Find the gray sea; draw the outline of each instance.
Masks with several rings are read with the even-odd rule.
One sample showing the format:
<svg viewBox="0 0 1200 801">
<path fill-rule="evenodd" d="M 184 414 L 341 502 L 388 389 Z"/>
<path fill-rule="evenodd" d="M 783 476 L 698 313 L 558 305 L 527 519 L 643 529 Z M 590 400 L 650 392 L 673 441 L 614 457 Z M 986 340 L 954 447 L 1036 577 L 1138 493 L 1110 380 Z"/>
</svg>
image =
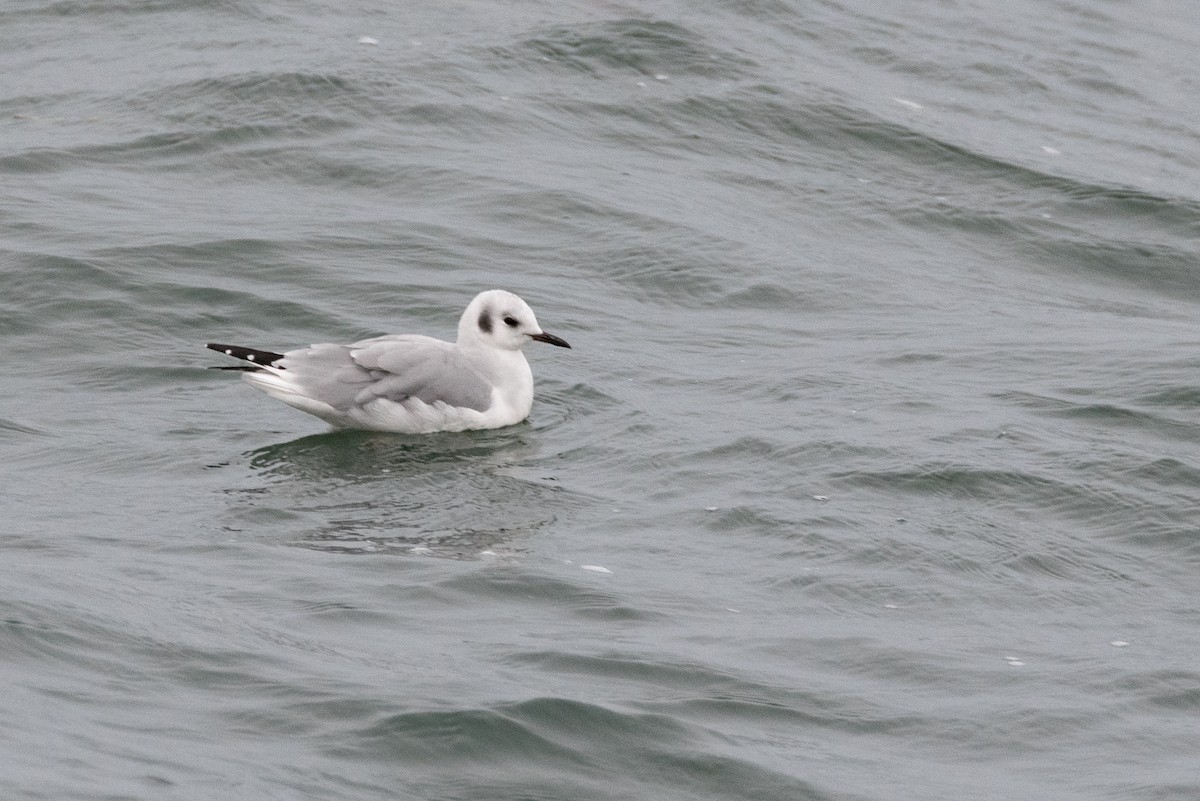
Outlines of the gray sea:
<svg viewBox="0 0 1200 801">
<path fill-rule="evenodd" d="M 0 23 L 0 798 L 95 801 L 194 799 L 654 801 L 1196 801 L 1200 785 L 1200 6 L 1180 0 L 819 0 L 397 3 L 380 0 L 4 0 Z M 459 313 L 479 289 L 517 291 L 573 350 L 530 346 L 538 393 L 529 422 L 492 431 L 411 436 L 336 431 L 245 386 L 207 340 L 279 350 L 401 331 L 453 338 Z"/>
</svg>

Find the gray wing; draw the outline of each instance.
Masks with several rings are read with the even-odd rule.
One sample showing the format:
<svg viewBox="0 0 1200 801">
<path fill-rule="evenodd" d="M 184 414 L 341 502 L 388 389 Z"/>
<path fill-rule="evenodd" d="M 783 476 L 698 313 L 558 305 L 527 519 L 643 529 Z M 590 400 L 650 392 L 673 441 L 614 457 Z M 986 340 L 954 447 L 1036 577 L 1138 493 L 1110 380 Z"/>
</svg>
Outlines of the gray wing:
<svg viewBox="0 0 1200 801">
<path fill-rule="evenodd" d="M 325 404 L 340 412 L 383 398 L 397 402 L 413 397 L 427 403 L 442 401 L 449 405 L 484 411 L 491 405 L 491 387 L 452 344 L 435 339 L 416 335 L 394 335 L 361 341 L 351 345 L 319 344 L 285 353 L 273 366 L 281 369 L 279 375 L 294 392 Z"/>
<path fill-rule="evenodd" d="M 360 385 L 353 402 L 362 405 L 377 397 L 399 402 L 412 396 L 428 404 L 440 401 L 454 407 L 463 407 L 483 412 L 491 405 L 492 388 L 455 346 L 444 341 L 417 335 L 394 335 L 363 341 L 350 346 L 350 357 L 358 368 L 368 373 L 372 380 L 364 386 Z"/>
<path fill-rule="evenodd" d="M 355 397 L 375 380 L 369 371 L 356 365 L 351 356 L 351 346 L 332 344 L 315 344 L 310 347 L 289 351 L 273 363 L 273 367 L 278 368 L 278 378 L 264 382 L 264 387 L 281 385 L 295 394 L 326 404 L 341 413 L 355 405 Z M 251 383 L 258 383 L 253 378 L 257 373 L 246 374 Z"/>
</svg>

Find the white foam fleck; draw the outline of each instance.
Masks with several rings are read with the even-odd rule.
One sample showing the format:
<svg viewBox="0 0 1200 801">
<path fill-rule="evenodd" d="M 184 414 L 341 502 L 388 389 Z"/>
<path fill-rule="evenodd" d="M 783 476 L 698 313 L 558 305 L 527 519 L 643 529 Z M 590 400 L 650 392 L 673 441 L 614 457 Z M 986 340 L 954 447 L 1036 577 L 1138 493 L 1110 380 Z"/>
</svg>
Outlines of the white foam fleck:
<svg viewBox="0 0 1200 801">
<path fill-rule="evenodd" d="M 919 110 L 924 109 L 922 105 L 913 101 L 902 98 L 894 97 L 893 100 L 899 104 L 914 110 Z"/>
<path fill-rule="evenodd" d="M 1126 647 L 1130 644 L 1125 641 L 1115 640 L 1109 644 L 1115 647 Z"/>
<path fill-rule="evenodd" d="M 822 495 L 813 495 L 812 498 L 818 501 L 828 501 L 830 497 Z"/>
<path fill-rule="evenodd" d="M 611 574 L 612 571 L 602 566 L 596 565 L 580 565 L 581 569 L 604 574 Z"/>
<path fill-rule="evenodd" d="M 1048 146 L 1043 145 L 1041 148 L 1045 153 L 1052 155 L 1060 155 L 1061 151 L 1055 148 Z"/>
<path fill-rule="evenodd" d="M 379 40 L 373 37 L 367 36 L 363 36 L 358 39 L 358 43 L 365 45 L 370 45 L 374 46 L 379 44 Z"/>
</svg>

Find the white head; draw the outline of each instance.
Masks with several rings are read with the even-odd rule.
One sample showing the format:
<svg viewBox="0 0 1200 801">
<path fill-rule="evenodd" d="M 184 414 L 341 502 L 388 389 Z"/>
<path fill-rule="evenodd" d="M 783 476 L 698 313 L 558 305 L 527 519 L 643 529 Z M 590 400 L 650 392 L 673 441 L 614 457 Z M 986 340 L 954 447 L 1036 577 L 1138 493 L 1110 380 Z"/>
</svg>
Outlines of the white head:
<svg viewBox="0 0 1200 801">
<path fill-rule="evenodd" d="M 521 298 L 508 291 L 496 289 L 482 292 L 473 299 L 461 317 L 458 327 L 458 344 L 463 345 L 473 343 L 508 350 L 518 350 L 532 340 L 569 348 L 569 344 L 560 338 L 545 332 L 539 326 L 532 310 Z"/>
</svg>

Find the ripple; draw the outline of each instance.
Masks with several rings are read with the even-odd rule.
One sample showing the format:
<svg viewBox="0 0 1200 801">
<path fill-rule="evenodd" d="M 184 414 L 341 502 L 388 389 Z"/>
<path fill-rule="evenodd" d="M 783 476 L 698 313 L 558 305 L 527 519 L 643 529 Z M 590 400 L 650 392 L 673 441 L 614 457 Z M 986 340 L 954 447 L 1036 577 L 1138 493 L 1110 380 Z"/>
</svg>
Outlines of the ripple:
<svg viewBox="0 0 1200 801">
<path fill-rule="evenodd" d="M 558 67 L 591 75 L 625 71 L 650 76 L 669 73 L 668 77 L 688 76 L 711 79 L 739 77 L 756 64 L 745 56 L 720 48 L 697 33 L 677 23 L 661 20 L 625 19 L 599 23 L 546 30 L 512 48 L 493 51 L 494 55 L 502 57 L 528 50 Z"/>
</svg>

